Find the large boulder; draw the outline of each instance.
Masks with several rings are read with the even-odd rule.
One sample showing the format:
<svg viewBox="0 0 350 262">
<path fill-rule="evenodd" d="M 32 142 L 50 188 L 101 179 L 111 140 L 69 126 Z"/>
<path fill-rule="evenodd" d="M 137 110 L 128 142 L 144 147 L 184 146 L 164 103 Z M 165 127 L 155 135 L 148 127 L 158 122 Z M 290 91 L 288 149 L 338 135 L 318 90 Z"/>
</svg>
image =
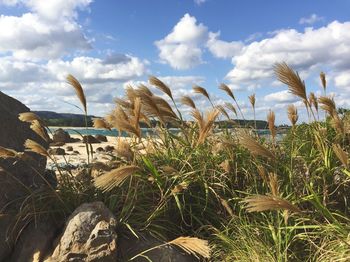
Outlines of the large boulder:
<svg viewBox="0 0 350 262">
<path fill-rule="evenodd" d="M 107 137 L 103 135 L 95 135 L 95 138 L 101 142 L 108 142 Z"/>
<path fill-rule="evenodd" d="M 71 140 L 71 138 L 68 132 L 64 131 L 62 128 L 60 128 L 54 131 L 52 141 L 53 139 L 53 143 L 58 143 L 60 142 L 65 143 L 69 143 Z"/>
<path fill-rule="evenodd" d="M 112 213 L 108 210 L 102 202 L 94 202 L 92 203 L 86 203 L 77 208 L 68 219 L 63 233 L 60 237 L 57 245 L 52 254 L 46 261 L 58 262 L 69 261 L 104 261 L 102 262 L 117 261 L 117 235 L 115 232 L 116 220 Z"/>
<path fill-rule="evenodd" d="M 14 199 L 20 199 L 23 195 L 27 193 L 26 187 L 33 190 L 40 187 L 45 183 L 38 173 L 45 174 L 46 158 L 38 154 L 30 153 L 31 158 L 30 162 L 17 161 L 16 159 L 0 159 L 0 208 L 1 212 L 0 219 L 0 261 L 3 261 L 6 256 L 10 253 L 11 241 L 6 241 L 12 238 L 8 234 L 10 225 L 15 222 L 13 214 L 21 203 Z M 6 95 L 0 91 L 0 146 L 22 152 L 24 151 L 24 143 L 26 139 L 31 139 L 37 142 L 47 149 L 49 144 L 29 128 L 31 124 L 18 120 L 18 114 L 24 112 L 28 112 L 29 108 L 13 98 Z"/>
<path fill-rule="evenodd" d="M 83 137 L 83 143 L 90 143 L 88 144 L 100 143 L 100 141 L 93 136 L 91 135 L 86 135 L 84 136 Z"/>
</svg>

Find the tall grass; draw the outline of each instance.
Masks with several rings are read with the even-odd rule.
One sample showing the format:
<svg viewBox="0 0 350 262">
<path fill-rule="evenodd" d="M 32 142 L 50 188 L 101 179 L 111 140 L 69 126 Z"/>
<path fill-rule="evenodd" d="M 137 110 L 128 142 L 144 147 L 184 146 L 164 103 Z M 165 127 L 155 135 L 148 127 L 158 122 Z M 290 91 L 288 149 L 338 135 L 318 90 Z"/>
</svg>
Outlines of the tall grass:
<svg viewBox="0 0 350 262">
<path fill-rule="evenodd" d="M 180 102 L 191 108 L 191 122 L 185 121 L 169 87 L 153 76 L 149 82 L 165 93 L 172 103 L 155 94 L 146 85 L 130 86 L 126 89 L 125 97 L 116 100 L 116 107 L 106 118 L 93 121 L 97 127 L 114 128 L 129 133 L 130 139 L 117 142 L 114 160 L 104 165 L 101 175 L 94 178 L 90 176 L 97 167 L 94 163 L 84 170 L 84 180 L 62 169 L 56 193 L 66 206 L 51 192 L 47 192 L 50 205 L 42 203 L 35 207 L 43 212 L 65 216 L 81 203 L 96 200 L 103 201 L 117 217 L 120 226 L 137 235 L 140 231 L 148 231 L 164 240 L 164 245 L 176 245 L 203 260 L 214 261 L 344 261 L 349 260 L 350 211 L 348 202 L 350 195 L 349 149 L 350 143 L 348 118 L 338 115 L 335 102 L 329 96 L 316 97 L 315 93 L 308 97 L 305 83 L 296 72 L 285 63 L 275 65 L 276 77 L 287 86 L 290 92 L 299 98 L 312 118 L 308 124 L 298 124 L 299 112 L 293 104 L 289 106 L 286 114 L 292 125 L 287 136 L 281 141 L 276 140 L 275 113 L 267 112 L 271 140 L 263 138 L 248 128 L 239 128 L 215 130 L 215 122 L 222 114 L 231 121 L 236 121 L 236 108 L 244 118 L 239 104 L 230 88 L 226 84 L 219 85 L 234 102 L 225 105 L 234 115 L 228 114 L 222 105 L 215 105 L 207 91 L 203 87 L 193 86 L 194 91 L 206 97 L 213 107 L 210 111 L 202 113 L 190 97 L 183 97 Z M 140 131 L 140 122 L 149 124 L 155 134 L 144 138 Z M 2 157 L 18 157 L 21 162 L 20 153 L 1 148 Z M 327 112 L 327 119 L 319 122 L 318 109 Z M 174 134 L 167 128 L 169 124 L 179 127 L 180 133 Z M 326 75 L 321 73 L 322 87 L 326 90 Z M 249 98 L 255 112 L 255 95 Z M 32 151 L 42 154 L 46 154 L 28 144 Z M 138 256 L 145 256 L 149 250 L 145 250 Z"/>
</svg>

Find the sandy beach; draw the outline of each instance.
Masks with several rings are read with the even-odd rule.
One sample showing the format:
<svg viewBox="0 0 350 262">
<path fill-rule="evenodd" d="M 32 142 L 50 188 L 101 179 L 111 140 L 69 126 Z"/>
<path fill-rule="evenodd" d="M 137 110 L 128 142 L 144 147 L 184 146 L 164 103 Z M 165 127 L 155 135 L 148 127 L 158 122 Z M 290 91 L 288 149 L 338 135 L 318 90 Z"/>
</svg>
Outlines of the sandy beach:
<svg viewBox="0 0 350 262">
<path fill-rule="evenodd" d="M 80 142 L 67 143 L 62 146 L 52 146 L 49 148 L 53 149 L 57 148 L 61 148 L 65 150 L 65 155 L 52 155 L 53 157 L 60 166 L 68 163 L 76 166 L 88 163 L 88 159 L 85 142 L 84 144 L 81 140 Z M 100 152 L 96 149 L 101 148 L 105 149 L 106 146 L 112 146 L 115 148 L 118 143 L 118 140 L 130 140 L 130 137 L 120 137 L 106 136 L 108 142 L 93 143 L 91 145 L 94 151 L 92 161 L 90 158 L 90 162 L 107 162 L 112 159 L 111 155 L 114 152 L 108 152 L 104 151 Z M 53 160 L 49 159 L 48 158 L 47 165 L 48 168 L 52 167 L 54 164 Z M 76 138 L 82 140 L 80 135 L 71 135 L 70 134 L 71 138 Z M 73 150 L 68 150 L 69 146 L 73 148 Z"/>
</svg>

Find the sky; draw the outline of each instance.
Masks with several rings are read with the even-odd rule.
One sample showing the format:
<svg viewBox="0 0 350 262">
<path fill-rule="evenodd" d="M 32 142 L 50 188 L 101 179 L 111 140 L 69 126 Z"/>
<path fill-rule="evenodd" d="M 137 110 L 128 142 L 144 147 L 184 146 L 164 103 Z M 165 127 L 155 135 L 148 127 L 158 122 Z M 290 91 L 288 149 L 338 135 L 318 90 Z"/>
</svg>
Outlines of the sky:
<svg viewBox="0 0 350 262">
<path fill-rule="evenodd" d="M 299 100 L 287 91 L 287 87 L 277 81 L 272 69 L 276 63 L 285 61 L 300 74 L 305 81 L 308 92 L 313 92 L 319 96 L 323 94 L 319 77 L 321 71 L 326 73 L 328 86 L 327 91 L 335 100 L 339 107 L 350 107 L 350 0 L 296 0 L 292 1 L 270 0 L 127 0 L 123 1 L 89 0 L 0 0 L 0 91 L 15 97 L 33 110 L 47 110 L 59 112 L 81 113 L 73 104 L 79 104 L 73 90 L 65 81 L 67 74 L 73 74 L 82 84 L 87 96 L 89 114 L 103 116 L 114 108 L 114 98 L 123 96 L 126 85 L 148 84 L 147 80 L 150 75 L 156 76 L 172 88 L 174 97 L 178 100 L 184 95 L 191 96 L 202 111 L 210 110 L 210 104 L 202 97 L 192 91 L 192 85 L 199 85 L 206 88 L 215 104 L 222 105 L 226 102 L 233 102 L 217 87 L 224 82 L 233 90 L 246 118 L 253 118 L 253 113 L 247 96 L 256 93 L 256 114 L 258 119 L 265 119 L 269 110 L 274 110 L 277 124 L 287 123 L 286 107 L 293 103 L 299 108 L 300 121 L 306 121 L 307 117 Z M 189 107 L 180 107 L 189 117 Z"/>
</svg>

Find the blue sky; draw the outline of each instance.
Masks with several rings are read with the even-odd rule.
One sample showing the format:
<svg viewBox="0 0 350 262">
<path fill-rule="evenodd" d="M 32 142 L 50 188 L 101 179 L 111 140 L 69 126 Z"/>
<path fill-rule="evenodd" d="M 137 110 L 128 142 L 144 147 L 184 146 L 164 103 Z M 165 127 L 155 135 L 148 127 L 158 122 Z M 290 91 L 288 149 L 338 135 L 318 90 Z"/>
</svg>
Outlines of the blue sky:
<svg viewBox="0 0 350 262">
<path fill-rule="evenodd" d="M 62 112 L 79 112 L 67 103 L 77 103 L 74 93 L 65 82 L 65 76 L 70 72 L 82 82 L 87 94 L 90 114 L 103 115 L 113 109 L 113 97 L 122 96 L 125 85 L 146 82 L 148 75 L 155 75 L 171 86 L 177 98 L 189 94 L 204 111 L 208 106 L 207 101 L 191 91 L 192 84 L 198 84 L 208 89 L 215 103 L 221 104 L 229 100 L 217 87 L 222 81 L 232 88 L 248 119 L 253 116 L 246 96 L 256 92 L 257 117 L 264 120 L 269 109 L 275 110 L 278 124 L 286 122 L 286 105 L 293 103 L 301 109 L 301 103 L 274 79 L 272 70 L 274 63 L 286 61 L 304 77 L 309 91 L 321 95 L 319 73 L 325 70 L 329 86 L 328 93 L 334 97 L 339 106 L 350 107 L 350 13 L 350 1 L 343 0 L 329 1 L 283 1 L 271 0 L 267 1 L 253 0 L 246 1 L 212 0 L 156 0 L 142 1 L 138 0 L 118 1 L 94 0 L 0 0 L 0 90 L 19 99 L 34 110 L 52 110 Z"/>
</svg>

